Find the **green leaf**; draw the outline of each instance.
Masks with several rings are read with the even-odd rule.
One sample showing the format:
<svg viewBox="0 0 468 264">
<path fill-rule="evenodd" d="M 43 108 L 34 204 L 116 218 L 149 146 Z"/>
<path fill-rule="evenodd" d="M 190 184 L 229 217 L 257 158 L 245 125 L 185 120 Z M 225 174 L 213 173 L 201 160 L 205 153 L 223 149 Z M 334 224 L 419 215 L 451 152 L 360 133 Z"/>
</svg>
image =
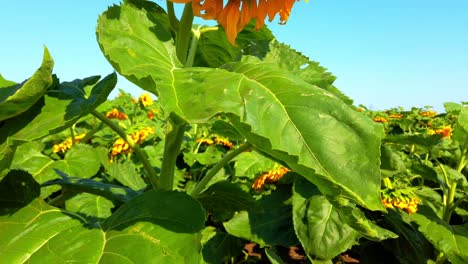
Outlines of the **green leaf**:
<svg viewBox="0 0 468 264">
<path fill-rule="evenodd" d="M 20 170 L 11 170 L 0 182 L 0 215 L 11 213 L 10 209 L 16 210 L 28 204 L 40 195 L 40 186 L 28 172 Z"/>
<path fill-rule="evenodd" d="M 196 200 L 184 193 L 164 191 L 149 191 L 131 201 L 116 211 L 105 223 L 106 229 L 92 228 L 85 223 L 76 219 L 74 215 L 47 205 L 41 200 L 36 200 L 11 215 L 0 216 L 0 259 L 6 263 L 61 263 L 65 261 L 77 263 L 199 263 L 201 246 L 200 242 L 201 236 L 199 232 L 204 226 L 204 214 L 203 210 Z"/>
<path fill-rule="evenodd" d="M 198 162 L 203 165 L 208 165 L 217 163 L 222 158 L 223 152 L 222 152 L 215 146 L 208 146 L 205 151 L 201 153 L 185 152 L 184 155 L 184 161 L 190 166 L 191 166 L 196 162 Z"/>
<path fill-rule="evenodd" d="M 418 229 L 432 244 L 436 249 L 446 254 L 450 262 L 454 264 L 459 264 L 468 263 L 468 253 L 466 250 L 468 247 L 468 228 L 462 226 L 450 225 L 437 217 L 435 217 L 418 213 L 419 214 L 412 214 L 411 218 L 415 223 L 419 225 Z"/>
<path fill-rule="evenodd" d="M 151 218 L 153 223 L 157 223 L 164 226 L 168 229 L 178 232 L 187 233 L 194 233 L 204 229 L 205 213 L 199 202 L 184 192 L 156 190 L 151 190 L 135 198 L 120 208 L 105 222 L 104 226 L 108 229 L 113 229 L 120 228 L 139 218 Z M 173 208 L 167 211 L 168 206 Z"/>
<path fill-rule="evenodd" d="M 119 204 L 127 202 L 138 195 L 138 193 L 128 188 L 117 185 L 110 184 L 96 181 L 91 179 L 86 179 L 73 177 L 69 177 L 65 174 L 59 171 L 57 173 L 63 178 L 61 179 L 50 180 L 45 182 L 40 186 L 45 187 L 56 185 L 59 185 L 64 188 L 66 188 L 66 191 L 72 193 L 79 193 L 84 192 L 101 196 L 106 198 L 114 203 Z"/>
<path fill-rule="evenodd" d="M 406 166 L 400 155 L 396 151 L 389 147 L 385 145 L 381 145 L 381 169 L 392 171 L 405 172 L 406 170 Z"/>
<path fill-rule="evenodd" d="M 397 257 L 401 264 L 423 263 L 427 263 L 432 258 L 433 252 L 433 247 L 429 242 L 417 229 L 417 227 L 411 224 L 411 220 L 408 214 L 394 210 L 389 210 L 388 214 L 384 215 L 385 222 L 389 224 L 391 228 L 399 237 L 395 239 L 383 241 L 383 245 Z"/>
<path fill-rule="evenodd" d="M 231 258 L 235 258 L 241 254 L 244 244 L 242 240 L 238 238 L 223 232 L 218 231 L 213 227 L 207 227 L 202 232 L 203 236 L 202 241 L 203 248 L 202 249 L 203 263 L 213 263 L 211 264 L 225 263 L 231 260 Z"/>
<path fill-rule="evenodd" d="M 263 58 L 265 62 L 272 62 L 278 65 L 280 68 L 285 70 L 296 76 L 301 78 L 310 84 L 315 85 L 332 93 L 349 105 L 353 105 L 353 100 L 348 97 L 338 89 L 332 85 L 336 78 L 317 62 L 311 61 L 308 57 L 293 49 L 288 45 L 281 43 L 276 40 L 272 40 L 269 44 L 268 54 Z"/>
<path fill-rule="evenodd" d="M 72 82 L 65 82 L 59 85 L 57 79 L 54 79 L 55 83 L 53 89 L 48 94 L 44 96 L 24 113 L 8 119 L 3 122 L 2 127 L 2 132 L 0 135 L 0 146 L 8 147 L 9 146 L 17 146 L 23 143 L 28 142 L 62 131 L 75 123 L 82 117 L 88 114 L 96 105 L 99 100 L 90 98 L 86 99 L 84 89 L 94 85 L 93 89 L 98 86 L 104 86 L 108 88 L 104 92 L 110 92 L 109 87 L 114 87 L 117 79 L 116 74 L 112 74 L 95 84 L 99 80 L 99 76 L 92 77 L 81 80 L 76 80 Z M 107 96 L 109 94 L 101 94 L 100 97 Z M 3 154 L 0 151 L 0 159 Z"/>
<path fill-rule="evenodd" d="M 66 200 L 65 205 L 66 210 L 83 215 L 88 217 L 99 218 L 106 218 L 112 215 L 111 210 L 115 205 L 109 200 L 101 196 L 91 194 L 87 193 L 83 193 Z"/>
<path fill-rule="evenodd" d="M 37 148 L 33 148 L 34 143 L 29 143 L 19 148 L 12 167 L 15 168 L 23 168 L 33 175 L 40 184 L 50 179 L 59 178 L 56 172 L 57 169 L 70 176 L 84 178 L 88 178 L 93 176 L 98 172 L 100 165 L 98 154 L 94 148 L 88 145 L 82 144 L 77 144 L 67 151 L 63 160 L 55 161 L 41 153 Z"/>
<path fill-rule="evenodd" d="M 100 167 L 100 163 L 98 154 L 94 148 L 88 145 L 82 144 L 75 144 L 71 149 L 67 151 L 63 160 L 56 161 L 49 169 L 55 170 L 59 170 L 66 174 L 70 176 L 84 178 L 88 178 L 94 176 L 98 171 Z"/>
<path fill-rule="evenodd" d="M 97 263 L 101 254 L 105 242 L 105 238 L 103 232 L 97 229 L 90 229 L 83 227 L 80 221 L 72 218 L 56 208 L 47 205 L 41 200 L 37 199 L 10 216 L 0 216 L 0 224 L 2 227 L 0 230 L 0 259 L 6 263 L 60 263 L 65 259 L 70 262 L 93 263 Z"/>
<path fill-rule="evenodd" d="M 6 80 L 2 75 L 1 73 L 0 76 L 0 89 L 2 89 L 6 87 L 10 87 L 16 85 L 17 83 L 12 81 Z"/>
<path fill-rule="evenodd" d="M 15 155 L 16 147 L 16 146 L 9 145 L 7 141 L 2 144 L 0 144 L 0 180 L 4 175 L 5 177 L 4 172 L 8 169 L 10 168 L 12 162 Z"/>
<path fill-rule="evenodd" d="M 232 217 L 235 212 L 251 209 L 255 207 L 255 201 L 250 194 L 244 191 L 240 186 L 229 181 L 220 181 L 210 186 L 202 193 L 197 197 L 207 212 L 211 213 L 216 221 L 225 221 Z"/>
<path fill-rule="evenodd" d="M 273 264 L 282 264 L 283 262 L 283 260 L 281 258 L 274 249 L 268 248 L 266 248 L 265 251 L 265 253 L 269 261 Z"/>
<path fill-rule="evenodd" d="M 146 187 L 147 185 L 142 178 L 142 175 L 139 174 L 136 167 L 134 163 L 129 161 L 125 161 L 123 162 L 119 162 L 109 163 L 104 165 L 107 173 L 113 178 L 122 184 L 134 190 L 140 190 Z"/>
<path fill-rule="evenodd" d="M 380 200 L 379 146 L 383 133 L 382 127 L 357 112 L 331 93 L 310 84 L 282 70 L 275 65 L 252 60 L 225 65 L 224 69 L 196 68 L 184 68 L 176 58 L 171 39 L 163 37 L 170 33 L 158 19 L 165 18 L 163 13 L 149 12 L 147 8 L 140 8 L 134 5 L 124 4 L 120 7 L 112 7 L 100 17 L 97 30 L 98 40 L 105 56 L 120 73 L 144 89 L 158 95 L 158 100 L 167 115 L 174 112 L 188 122 L 203 123 L 218 113 L 231 113 L 239 117 L 242 124 L 248 125 L 250 129 L 240 130 L 256 147 L 280 160 L 277 150 L 288 154 L 288 165 L 318 186 L 322 193 L 344 196 L 367 208 L 374 210 L 383 210 Z M 270 140 L 266 144 L 253 139 L 255 135 Z M 311 171 L 317 171 L 318 176 Z"/>
<path fill-rule="evenodd" d="M 216 120 L 213 124 L 211 128 L 211 131 L 215 134 L 228 138 L 231 140 L 237 141 L 241 141 L 244 139 L 232 125 L 232 124 L 222 120 Z"/>
<path fill-rule="evenodd" d="M 45 100 L 41 104 L 37 104 L 32 108 L 24 114 L 11 119 L 5 122 L 5 126 L 11 120 L 11 124 L 15 126 L 11 129 L 10 135 L 13 139 L 23 141 L 29 141 L 37 139 L 52 133 L 57 133 L 70 126 L 83 116 L 87 115 L 91 111 L 95 105 L 95 101 L 88 101 L 84 96 L 84 91 L 85 87 L 103 85 L 102 83 L 108 83 L 109 86 L 114 86 L 116 82 L 116 74 L 111 74 L 96 84 L 99 79 L 99 76 L 90 77 L 82 80 L 78 79 L 71 82 L 62 82 L 57 89 L 45 96 Z M 20 131 L 14 131 L 20 127 Z M 25 121 L 20 121 L 25 118 Z"/>
<path fill-rule="evenodd" d="M 430 207 L 433 212 L 440 218 L 442 219 L 443 218 L 443 214 L 444 208 L 442 195 L 440 193 L 433 189 L 426 186 L 423 186 L 419 188 L 414 192 L 417 194 L 418 199 L 420 199 L 422 203 L 426 206 Z"/>
<path fill-rule="evenodd" d="M 252 211 L 243 211 L 237 214 L 229 221 L 224 223 L 224 227 L 229 234 L 255 242 L 264 247 L 268 245 L 278 245 L 289 246 L 296 245 L 298 241 L 293 229 L 292 216 L 291 196 L 290 189 L 284 188 L 279 188 L 271 194 L 263 196 L 258 205 Z"/>
<path fill-rule="evenodd" d="M 464 108 L 462 108 L 458 117 L 457 121 L 457 125 L 454 127 L 453 136 L 452 138 L 459 143 L 461 148 L 468 148 L 468 109 Z"/>
<path fill-rule="evenodd" d="M 416 145 L 421 147 L 427 150 L 429 150 L 440 142 L 441 136 L 436 134 L 437 135 L 424 135 L 426 134 L 412 135 L 402 134 L 400 135 L 387 135 L 383 141 L 386 143 L 396 143 L 402 145 Z"/>
<path fill-rule="evenodd" d="M 12 82 L 7 81 L 0 76 L 0 121 L 16 116 L 24 112 L 35 104 L 47 91 L 52 83 L 52 71 L 54 63 L 47 48 L 44 46 L 44 54 L 42 63 L 40 67 L 30 79 L 21 84 L 14 85 Z"/>
<path fill-rule="evenodd" d="M 32 174 L 36 181 L 37 181 L 41 184 L 54 179 L 60 178 L 58 171 L 74 177 L 87 178 L 94 176 L 100 170 L 100 163 L 97 151 L 89 145 L 79 144 L 74 145 L 65 155 L 64 160 L 55 161 L 40 152 L 41 146 L 37 143 L 31 142 L 23 145 L 18 148 L 11 168 L 23 169 Z M 42 188 L 41 193 L 44 198 L 48 197 L 48 196 L 59 189 L 56 187 L 51 187 L 47 188 Z"/>
<path fill-rule="evenodd" d="M 236 165 L 235 163 L 236 175 L 239 177 L 246 176 L 252 179 L 258 174 L 266 172 L 274 168 L 275 162 L 268 158 L 254 151 L 250 151 L 252 152 L 247 152 L 243 153 L 236 158 Z"/>
<path fill-rule="evenodd" d="M 360 238 L 359 233 L 352 228 L 342 220 L 339 212 L 318 190 L 315 186 L 308 181 L 298 176 L 294 183 L 293 198 L 292 196 L 293 206 L 293 218 L 296 234 L 300 241 L 307 255 L 311 260 L 316 259 L 329 260 L 350 248 Z"/>
<path fill-rule="evenodd" d="M 255 30 L 255 23 L 253 22 L 248 25 L 237 35 L 236 40 L 237 46 L 233 46 L 227 39 L 225 31 L 221 26 L 218 30 L 212 31 L 208 31 L 202 34 L 201 35 L 197 45 L 197 53 L 195 59 L 194 65 L 215 68 L 227 63 L 240 60 L 243 55 L 252 55 L 260 58 L 265 56 L 269 49 L 269 43 L 274 37 L 269 29 L 265 26 L 258 30 Z"/>
<path fill-rule="evenodd" d="M 157 94 L 156 88 L 162 80 L 163 81 L 172 75 L 171 70 L 172 66 L 183 67 L 176 55 L 167 16 L 164 10 L 155 3 L 144 1 L 134 1 L 125 3 L 120 6 L 115 5 L 111 7 L 103 14 L 99 17 L 97 29 L 97 34 L 98 42 L 105 56 L 117 71 L 131 81 L 147 91 Z M 154 76 L 156 79 L 145 77 L 148 70 L 161 73 L 161 76 Z M 147 64 L 148 61 L 157 60 L 156 64 Z M 139 64 L 140 66 L 132 67 Z"/>
</svg>

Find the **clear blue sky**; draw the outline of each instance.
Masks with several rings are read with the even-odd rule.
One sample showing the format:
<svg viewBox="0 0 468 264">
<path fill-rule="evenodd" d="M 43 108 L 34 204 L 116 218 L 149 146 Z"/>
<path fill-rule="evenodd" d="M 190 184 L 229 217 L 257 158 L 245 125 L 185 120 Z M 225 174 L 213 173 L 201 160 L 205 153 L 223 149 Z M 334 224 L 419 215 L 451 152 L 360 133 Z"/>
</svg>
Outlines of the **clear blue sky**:
<svg viewBox="0 0 468 264">
<path fill-rule="evenodd" d="M 468 100 L 468 0 L 311 0 L 307 3 L 300 2 L 295 5 L 287 25 L 281 27 L 275 22 L 268 24 L 278 39 L 289 44 L 312 59 L 319 62 L 337 76 L 336 86 L 355 100 L 355 104 L 363 104 L 373 109 L 386 109 L 399 106 L 405 107 L 431 105 L 440 111 L 444 102 L 450 101 L 459 102 Z M 41 63 L 43 44 L 48 47 L 55 61 L 55 72 L 63 82 L 94 75 L 106 75 L 114 70 L 101 53 L 95 38 L 95 28 L 98 15 L 110 5 L 119 1 L 102 0 L 62 1 L 45 0 L 37 1 L 12 1 L 0 0 L 0 44 L 0 72 L 5 78 L 19 82 L 30 76 Z M 120 77 L 118 86 L 138 96 L 142 91 Z M 155 0 L 159 4 L 165 6 L 165 1 Z"/>
</svg>

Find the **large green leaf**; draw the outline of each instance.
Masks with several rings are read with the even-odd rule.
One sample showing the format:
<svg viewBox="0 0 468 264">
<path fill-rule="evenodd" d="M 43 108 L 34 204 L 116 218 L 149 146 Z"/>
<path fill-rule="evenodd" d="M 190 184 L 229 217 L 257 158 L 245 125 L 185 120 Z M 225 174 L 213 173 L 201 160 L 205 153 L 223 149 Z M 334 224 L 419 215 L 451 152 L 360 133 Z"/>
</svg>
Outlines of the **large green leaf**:
<svg viewBox="0 0 468 264">
<path fill-rule="evenodd" d="M 88 217 L 101 218 L 108 218 L 111 214 L 111 210 L 115 205 L 109 200 L 101 196 L 91 194 L 87 193 L 83 193 L 71 198 L 65 201 L 65 206 L 66 210 L 71 212 L 78 213 L 84 215 Z"/>
<path fill-rule="evenodd" d="M 420 213 L 411 215 L 411 219 L 419 226 L 418 229 L 432 244 L 436 249 L 446 254 L 451 263 L 456 264 L 461 264 L 468 263 L 468 251 L 466 250 L 468 247 L 468 228 L 465 226 L 450 225 L 434 215 L 428 214 L 426 215 Z"/>
<path fill-rule="evenodd" d="M 20 114 L 24 112 L 35 104 L 48 90 L 52 83 L 52 71 L 54 63 L 49 51 L 44 46 L 44 54 L 42 64 L 32 77 L 21 84 L 13 85 L 5 80 L 0 75 L 0 121 L 7 119 Z"/>
<path fill-rule="evenodd" d="M 136 198 L 115 212 L 107 221 L 104 228 L 92 228 L 69 213 L 47 205 L 43 201 L 38 199 L 13 214 L 6 216 L 0 216 L 0 259 L 5 263 L 61 263 L 65 260 L 69 262 L 84 263 L 200 263 L 200 232 L 204 225 L 204 214 L 203 210 L 196 200 L 184 193 L 164 191 L 150 191 Z"/>
<path fill-rule="evenodd" d="M 333 205 L 327 200 L 325 196 L 321 195 L 315 186 L 301 177 L 297 177 L 294 183 L 293 200 L 293 220 L 296 233 L 306 253 L 310 259 L 317 259 L 328 260 L 333 258 L 350 248 L 360 237 L 359 233 L 344 222 L 341 218 L 339 213 Z"/>
<path fill-rule="evenodd" d="M 275 245 L 292 246 L 298 243 L 296 235 L 294 234 L 292 218 L 291 192 L 289 188 L 279 188 L 270 195 L 263 196 L 257 206 L 248 211 L 243 211 L 237 214 L 229 221 L 223 224 L 229 234 L 255 242 L 264 247 L 268 245 Z"/>
<path fill-rule="evenodd" d="M 173 112 L 190 122 L 205 122 L 218 113 L 232 113 L 239 117 L 242 124 L 247 124 L 251 129 L 243 131 L 256 147 L 279 159 L 278 151 L 287 154 L 288 165 L 318 186 L 322 193 L 346 197 L 367 208 L 384 210 L 380 200 L 379 147 L 383 132 L 382 127 L 355 111 L 331 93 L 310 84 L 279 69 L 276 65 L 254 61 L 241 62 L 228 65 L 223 69 L 197 68 L 183 68 L 176 57 L 168 29 L 160 22 L 166 15 L 156 7 L 149 8 L 150 2 L 145 2 L 143 8 L 133 4 L 123 4 L 119 7 L 112 7 L 100 17 L 97 30 L 98 40 L 104 55 L 120 73 L 144 89 L 156 94 L 166 115 Z M 269 140 L 265 144 L 253 139 L 255 136 Z M 313 173 L 314 169 L 319 176 Z"/>
<path fill-rule="evenodd" d="M 248 210 L 255 207 L 255 201 L 250 194 L 245 191 L 237 184 L 227 181 L 220 181 L 210 186 L 203 192 L 197 198 L 202 204 L 206 211 L 212 214 L 215 221 L 225 221 L 231 218 L 234 214 L 236 212 L 244 210 Z"/>
<path fill-rule="evenodd" d="M 2 129 L 2 133 L 0 133 L 0 166 L 7 166 L 10 155 L 12 149 L 26 142 L 29 142 L 41 138 L 50 134 L 57 133 L 69 127 L 82 117 L 86 115 L 100 103 L 102 102 L 102 97 L 107 97 L 112 90 L 116 83 L 117 78 L 116 74 L 110 74 L 97 83 L 99 76 L 59 84 L 56 78 L 53 89 L 47 94 L 43 96 L 31 107 L 23 113 L 3 121 L 0 125 Z M 90 87 L 93 89 L 90 97 L 86 98 L 84 88 Z"/>
<path fill-rule="evenodd" d="M 327 71 L 327 69 L 319 65 L 318 62 L 311 61 L 308 57 L 285 44 L 281 43 L 276 40 L 272 40 L 269 44 L 268 52 L 263 59 L 268 62 L 273 62 L 279 65 L 280 68 L 288 71 L 294 75 L 301 78 L 310 84 L 312 84 L 324 89 L 332 93 L 346 103 L 350 105 L 354 102 L 333 85 L 333 83 L 337 78 Z"/>
<path fill-rule="evenodd" d="M 34 142 L 29 142 L 19 147 L 17 151 L 11 167 L 25 170 L 32 174 L 35 179 L 41 184 L 47 181 L 60 178 L 58 171 L 74 177 L 87 178 L 94 176 L 100 168 L 100 163 L 97 152 L 93 147 L 82 144 L 76 144 L 66 153 L 64 159 L 56 161 L 41 153 L 41 144 Z M 41 189 L 42 197 L 45 198 L 54 192 L 58 190 L 58 187 L 50 187 Z"/>
<path fill-rule="evenodd" d="M 99 100 L 92 100 L 85 97 L 84 88 L 88 86 L 98 87 L 106 97 L 111 92 L 116 83 L 117 78 L 115 73 L 104 78 L 99 82 L 99 76 L 90 77 L 82 80 L 78 79 L 71 82 L 64 82 L 59 85 L 56 79 L 56 86 L 54 90 L 50 92 L 24 113 L 4 121 L 4 126 L 6 127 L 5 132 L 0 138 L 0 142 L 4 141 L 5 137 L 9 137 L 13 140 L 21 142 L 31 141 L 45 136 L 51 133 L 57 133 L 70 126 L 80 118 L 88 114 L 96 105 Z M 102 91 L 102 86 L 106 87 L 105 91 Z"/>
</svg>

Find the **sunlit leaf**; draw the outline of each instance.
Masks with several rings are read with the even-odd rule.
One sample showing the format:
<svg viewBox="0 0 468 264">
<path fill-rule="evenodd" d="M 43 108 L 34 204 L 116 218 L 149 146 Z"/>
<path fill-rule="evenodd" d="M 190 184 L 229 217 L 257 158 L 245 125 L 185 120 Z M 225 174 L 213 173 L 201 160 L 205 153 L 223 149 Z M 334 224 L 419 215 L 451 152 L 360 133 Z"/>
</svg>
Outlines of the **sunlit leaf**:
<svg viewBox="0 0 468 264">
<path fill-rule="evenodd" d="M 204 225 L 204 212 L 200 205 L 192 198 L 186 194 L 166 191 L 150 191 L 136 198 L 118 210 L 107 220 L 105 228 L 91 227 L 82 218 L 54 207 L 46 205 L 42 200 L 37 199 L 11 215 L 0 215 L 0 259 L 6 263 L 61 263 L 65 260 L 78 263 L 182 263 L 191 264 L 200 262 L 201 236 L 200 232 Z"/>
<path fill-rule="evenodd" d="M 52 71 L 54 62 L 47 48 L 44 47 L 44 54 L 42 64 L 38 70 L 34 74 L 31 78 L 20 84 L 13 84 L 9 81 L 7 81 L 0 76 L 0 121 L 7 119 L 20 114 L 24 112 L 35 104 L 48 90 L 52 83 Z"/>
<path fill-rule="evenodd" d="M 411 218 L 418 226 L 419 231 L 429 240 L 436 249 L 446 254 L 451 263 L 458 264 L 468 263 L 468 253 L 465 248 L 468 248 L 468 228 L 465 226 L 450 225 L 437 217 L 417 213 L 419 214 L 412 214 Z"/>
</svg>

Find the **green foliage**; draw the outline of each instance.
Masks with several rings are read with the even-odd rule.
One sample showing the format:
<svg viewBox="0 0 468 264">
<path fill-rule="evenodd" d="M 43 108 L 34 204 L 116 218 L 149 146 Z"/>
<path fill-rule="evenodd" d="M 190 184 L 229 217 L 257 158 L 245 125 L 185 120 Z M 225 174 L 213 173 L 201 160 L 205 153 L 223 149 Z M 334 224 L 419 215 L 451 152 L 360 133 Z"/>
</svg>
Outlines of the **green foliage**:
<svg viewBox="0 0 468 264">
<path fill-rule="evenodd" d="M 468 207 L 467 155 L 468 151 L 468 104 L 446 103 L 446 113 L 438 114 L 429 109 L 370 111 L 352 106 L 352 101 L 332 84 L 336 78 L 323 67 L 289 46 L 277 41 L 267 27 L 256 31 L 252 22 L 237 36 L 237 46 L 230 45 L 222 28 L 195 26 L 191 34 L 193 14 L 188 4 L 180 20 L 151 1 L 129 0 L 111 7 L 98 18 L 97 39 L 103 54 L 120 74 L 158 98 L 146 94 L 137 99 L 123 92 L 113 100 L 106 100 L 116 83 L 116 73 L 101 79 L 97 76 L 62 83 L 52 73 L 53 61 L 46 48 L 42 65 L 31 78 L 20 84 L 0 78 L 0 260 L 9 263 L 58 263 L 64 260 L 81 263 L 248 263 L 267 260 L 273 263 L 289 262 L 293 255 L 313 263 L 375 262 L 428 263 L 466 263 Z"/>
<path fill-rule="evenodd" d="M 259 204 L 248 211 L 243 211 L 237 214 L 230 220 L 223 224 L 228 233 L 257 243 L 262 246 L 271 245 L 276 245 L 291 246 L 297 244 L 297 238 L 294 232 L 292 224 L 292 213 L 291 194 L 290 190 L 282 188 L 277 190 L 269 195 L 265 195 L 259 200 Z"/>
<path fill-rule="evenodd" d="M 206 211 L 210 213 L 216 221 L 226 221 L 233 217 L 233 214 L 238 211 L 248 210 L 256 207 L 255 201 L 250 194 L 245 191 L 237 184 L 232 183 L 228 181 L 221 181 L 211 185 L 202 193 L 198 197 L 198 199 L 202 204 Z"/>
<path fill-rule="evenodd" d="M 273 64 L 252 60 L 228 64 L 221 69 L 203 68 L 184 68 L 177 59 L 170 39 L 166 38 L 169 34 L 169 29 L 148 17 L 148 8 L 130 4 L 124 4 L 120 7 L 110 9 L 99 19 L 97 32 L 99 42 L 104 54 L 120 73 L 144 89 L 156 94 L 165 113 L 174 113 L 191 123 L 203 123 L 215 115 L 223 113 L 231 113 L 239 117 L 241 123 L 233 123 L 243 135 L 256 147 L 274 157 L 276 152 L 266 149 L 269 144 L 272 149 L 282 151 L 290 155 L 288 165 L 297 170 L 303 166 L 310 171 L 303 174 L 311 175 L 310 169 L 314 170 L 328 183 L 309 177 L 322 191 L 331 195 L 342 195 L 369 209 L 382 209 L 378 193 L 380 188 L 378 170 L 379 142 L 382 135 L 379 127 L 359 115 L 331 93 L 309 84 L 300 78 L 282 71 Z M 251 134 L 269 139 L 267 144 L 253 140 Z M 356 178 L 366 177 L 368 184 L 365 189 Z M 242 124 L 250 125 L 250 131 L 238 128 Z M 329 184 L 340 190 L 330 193 Z M 141 21 L 133 19 L 140 16 Z M 291 162 L 297 157 L 297 161 Z"/>
<path fill-rule="evenodd" d="M 200 241 L 201 236 L 199 232 L 203 226 L 204 218 L 204 212 L 198 203 L 185 194 L 174 192 L 166 192 L 150 191 L 134 199 L 118 210 L 104 224 L 104 228 L 91 228 L 77 216 L 47 205 L 42 201 L 38 199 L 9 216 L 1 216 L 0 221 L 3 227 L 0 231 L 1 260 L 10 263 L 21 263 L 25 262 L 34 263 L 57 263 L 64 259 L 82 263 L 110 263 L 145 262 L 149 259 L 151 263 L 198 263 L 199 259 Z M 163 196 L 165 202 L 154 203 Z M 170 205 L 177 200 L 178 208 Z"/>
<path fill-rule="evenodd" d="M 411 216 L 411 218 L 418 226 L 419 231 L 432 243 L 436 249 L 446 254 L 448 259 L 451 263 L 457 264 L 468 263 L 468 254 L 465 249 L 468 247 L 468 228 L 464 225 L 456 226 L 458 225 L 450 225 L 440 219 L 440 218 L 423 214 L 416 214 Z"/>
<path fill-rule="evenodd" d="M 7 81 L 0 75 L 0 121 L 16 116 L 24 112 L 33 106 L 47 91 L 52 83 L 52 71 L 54 63 L 52 58 L 47 48 L 44 48 L 44 54 L 42 64 L 32 77 L 21 84 L 16 84 L 13 82 Z"/>
<path fill-rule="evenodd" d="M 327 260 L 331 259 L 350 248 L 354 244 L 359 236 L 359 233 L 343 221 L 339 211 L 322 195 L 314 185 L 301 178 L 297 178 L 294 184 L 293 201 L 293 216 L 295 231 L 303 247 L 309 258 Z"/>
</svg>

